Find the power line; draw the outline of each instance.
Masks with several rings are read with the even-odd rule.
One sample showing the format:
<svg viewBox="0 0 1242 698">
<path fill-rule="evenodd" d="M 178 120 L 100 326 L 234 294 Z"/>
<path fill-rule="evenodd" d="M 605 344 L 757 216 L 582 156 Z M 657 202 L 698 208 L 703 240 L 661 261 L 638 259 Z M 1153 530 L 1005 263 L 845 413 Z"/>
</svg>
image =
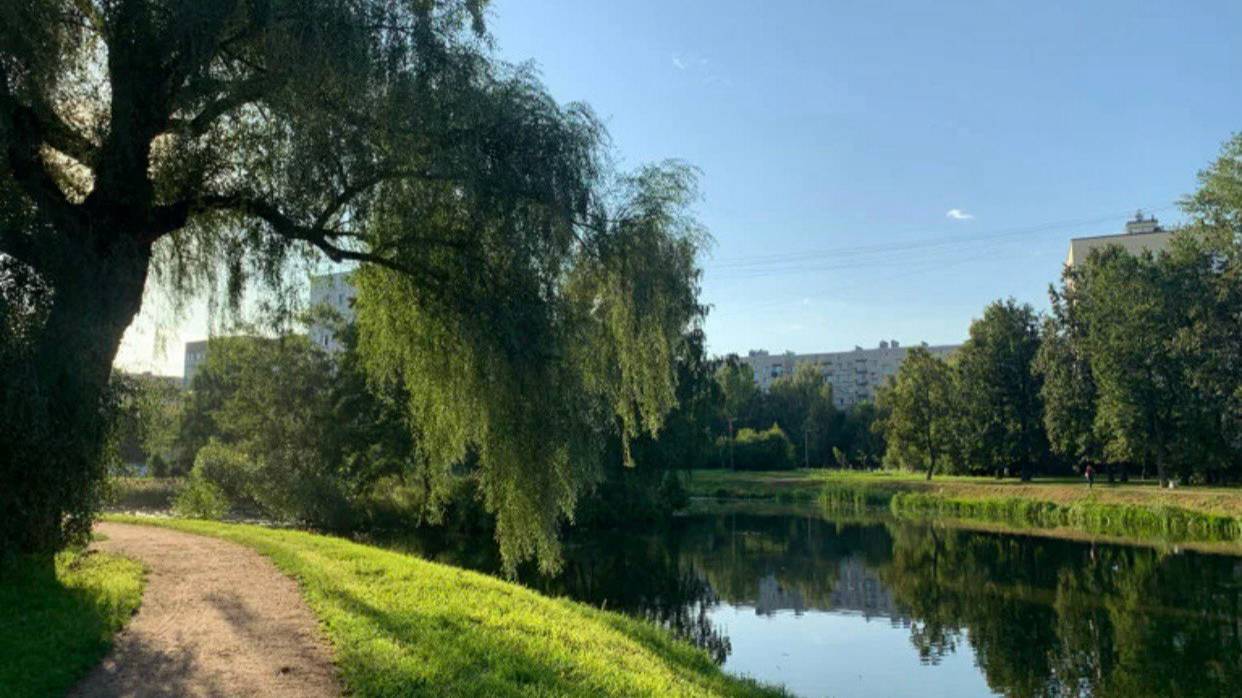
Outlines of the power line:
<svg viewBox="0 0 1242 698">
<path fill-rule="evenodd" d="M 911 242 L 895 242 L 867 245 L 860 245 L 722 260 L 705 265 L 709 272 L 720 272 L 713 277 L 751 278 L 779 274 L 852 268 L 866 264 L 888 265 L 905 262 L 912 256 L 924 261 L 930 253 L 953 251 L 953 247 L 984 242 L 1020 241 L 1022 237 L 1051 232 L 1063 232 L 1066 227 L 1099 224 L 1127 216 L 1127 213 L 1113 213 L 1106 216 L 1065 220 L 966 236 L 942 236 Z M 1147 210 L 1160 212 L 1173 208 L 1175 203 Z M 869 262 L 859 258 L 886 255 L 878 260 Z"/>
</svg>

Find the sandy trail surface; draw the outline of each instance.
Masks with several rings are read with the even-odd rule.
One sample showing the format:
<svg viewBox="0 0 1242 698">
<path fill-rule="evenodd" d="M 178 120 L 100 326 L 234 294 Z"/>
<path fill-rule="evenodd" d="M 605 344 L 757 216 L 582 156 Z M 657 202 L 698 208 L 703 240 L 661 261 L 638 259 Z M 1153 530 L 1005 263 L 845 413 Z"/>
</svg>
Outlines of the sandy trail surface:
<svg viewBox="0 0 1242 698">
<path fill-rule="evenodd" d="M 107 658 L 70 692 L 70 696 L 98 697 L 199 696 L 210 697 L 305 696 L 310 698 L 341 695 L 329 646 L 292 580 L 279 572 L 269 560 L 252 550 L 230 542 L 156 527 L 102 523 L 96 529 L 107 538 L 95 544 L 99 549 L 127 556 L 147 566 L 147 583 L 139 611 L 117 638 Z"/>
</svg>

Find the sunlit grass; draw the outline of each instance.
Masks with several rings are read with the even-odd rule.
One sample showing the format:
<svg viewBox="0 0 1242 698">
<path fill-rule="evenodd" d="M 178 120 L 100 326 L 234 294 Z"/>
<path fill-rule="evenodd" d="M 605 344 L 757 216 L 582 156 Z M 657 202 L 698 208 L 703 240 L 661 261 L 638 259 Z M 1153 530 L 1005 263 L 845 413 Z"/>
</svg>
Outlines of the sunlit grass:
<svg viewBox="0 0 1242 698">
<path fill-rule="evenodd" d="M 111 517 L 114 521 L 148 523 L 221 538 L 251 547 L 270 558 L 280 570 L 297 579 L 303 594 L 331 640 L 343 681 L 351 694 L 362 696 L 727 696 L 780 695 L 777 691 L 723 674 L 705 653 L 652 624 L 563 599 L 553 599 L 496 578 L 349 541 L 295 531 L 197 521 Z"/>
<path fill-rule="evenodd" d="M 112 637 L 138 608 L 143 590 L 143 569 L 138 563 L 116 556 L 96 552 L 84 553 L 66 550 L 53 558 L 19 558 L 0 564 L 0 694 L 10 697 L 61 695 L 98 663 L 110 648 Z"/>
<path fill-rule="evenodd" d="M 720 471 L 697 471 L 690 480 L 690 492 L 697 496 L 745 499 L 799 500 L 814 499 L 829 511 L 844 512 L 885 509 L 902 516 L 939 516 L 1045 528 L 1066 527 L 1088 532 L 1131 537 L 1152 537 L 1176 541 L 1242 541 L 1242 489 L 1199 487 L 1163 489 L 1148 481 L 1110 484 L 1099 478 L 1092 489 L 1080 478 L 1040 478 L 1028 483 L 1012 478 L 1000 480 L 988 477 L 936 476 L 929 483 L 921 473 L 889 471 L 862 472 L 858 471 L 816 470 L 758 472 Z"/>
</svg>

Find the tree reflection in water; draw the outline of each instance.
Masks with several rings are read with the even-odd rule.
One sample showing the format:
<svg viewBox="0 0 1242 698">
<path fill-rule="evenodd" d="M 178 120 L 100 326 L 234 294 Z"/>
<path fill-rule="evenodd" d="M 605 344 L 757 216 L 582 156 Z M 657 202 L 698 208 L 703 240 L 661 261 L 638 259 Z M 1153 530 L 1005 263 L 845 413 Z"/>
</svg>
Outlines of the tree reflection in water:
<svg viewBox="0 0 1242 698">
<path fill-rule="evenodd" d="M 650 619 L 703 647 L 720 663 L 732 652 L 730 639 L 712 620 L 712 610 L 722 603 L 763 613 L 821 611 L 887 619 L 913 646 L 923 663 L 934 664 L 969 645 L 991 690 L 1014 696 L 1242 696 L 1242 558 L 979 532 L 906 522 L 834 522 L 815 516 L 725 514 L 686 516 L 659 532 L 594 534 L 569 541 L 564 572 L 550 579 L 524 568 L 519 579 L 539 591 Z M 487 542 L 424 538 L 401 545 L 433 559 L 493 572 L 499 567 Z"/>
</svg>

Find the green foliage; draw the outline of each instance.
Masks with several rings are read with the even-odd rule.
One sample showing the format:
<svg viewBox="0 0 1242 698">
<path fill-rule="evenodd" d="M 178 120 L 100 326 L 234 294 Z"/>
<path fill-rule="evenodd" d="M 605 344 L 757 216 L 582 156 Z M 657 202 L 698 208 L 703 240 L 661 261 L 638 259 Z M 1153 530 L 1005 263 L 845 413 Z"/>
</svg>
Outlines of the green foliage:
<svg viewBox="0 0 1242 698">
<path fill-rule="evenodd" d="M 832 444 L 839 441 L 836 411 L 833 405 L 831 385 L 827 382 L 819 368 L 810 364 L 799 364 L 793 373 L 775 380 L 764 397 L 765 417 L 786 428 L 794 445 L 798 462 L 809 467 L 821 467 L 829 464 Z"/>
<path fill-rule="evenodd" d="M 99 663 L 110 648 L 113 636 L 138 609 L 144 585 L 142 565 L 114 555 L 73 550 L 61 552 L 53 558 L 22 556 L 0 563 L 0 672 L 0 684 L 6 697 L 19 698 L 62 695 Z"/>
<path fill-rule="evenodd" d="M 349 494 L 361 494 L 375 486 L 383 479 L 395 479 L 408 485 L 417 482 L 415 456 L 415 425 L 410 422 L 407 411 L 408 396 L 402 382 L 370 382 L 358 348 L 357 325 L 341 323 L 336 333 L 341 349 L 333 358 L 334 371 L 328 393 L 329 416 L 319 436 L 324 454 L 324 462 L 335 468 Z M 428 510 L 423 507 L 419 517 L 425 520 Z"/>
<path fill-rule="evenodd" d="M 202 481 L 209 483 L 229 502 L 237 504 L 252 504 L 251 494 L 260 475 L 248 456 L 236 448 L 213 440 L 199 450 L 190 474 L 191 482 Z"/>
<path fill-rule="evenodd" d="M 729 355 L 717 368 L 715 376 L 720 392 L 720 409 L 724 420 L 735 421 L 743 417 L 759 395 L 758 389 L 752 367 L 742 362 L 734 355 Z"/>
<path fill-rule="evenodd" d="M 40 552 L 46 554 L 72 544 L 85 544 L 94 516 L 106 496 L 104 479 L 115 454 L 109 438 L 113 433 L 111 414 L 115 398 L 105 385 L 87 386 L 75 378 L 62 385 L 68 404 L 59 406 L 42 386 L 44 372 L 52 369 L 70 346 L 47 353 L 39 345 L 40 328 L 48 322 L 52 290 L 30 266 L 4 254 L 0 246 L 0 512 L 0 556 L 15 552 Z M 4 234 L 14 212 L 0 205 L 0 238 Z M 0 176 L 0 204 L 4 204 L 5 177 Z"/>
<path fill-rule="evenodd" d="M 954 378 L 953 369 L 942 360 L 931 355 L 925 348 L 917 347 L 910 350 L 898 371 L 877 393 L 877 404 L 883 417 L 878 423 L 886 442 L 885 464 L 915 470 L 925 470 L 927 478 L 931 478 L 937 467 L 949 465 L 949 458 L 958 445 Z"/>
<path fill-rule="evenodd" d="M 350 497 L 358 491 L 353 478 L 359 471 L 373 478 L 380 475 L 346 456 L 347 443 L 359 449 L 382 448 L 383 444 L 369 445 L 357 441 L 341 431 L 357 426 L 357 421 L 333 419 L 346 404 L 358 409 L 361 401 L 342 398 L 344 391 L 360 387 L 355 379 L 336 384 L 337 372 L 328 356 L 300 335 L 277 338 L 229 337 L 210 340 L 207 359 L 192 383 L 179 449 L 184 453 L 195 453 L 193 477 L 215 484 L 231 504 L 248 508 L 277 521 L 307 523 L 336 530 L 350 527 Z M 353 418 L 365 418 L 370 412 L 363 410 Z"/>
<path fill-rule="evenodd" d="M 112 378 L 113 390 L 118 404 L 115 427 L 117 446 L 123 463 L 142 463 L 154 469 L 157 459 L 164 472 L 161 476 L 168 474 L 163 459 L 172 455 L 174 442 L 177 436 L 182 402 L 180 380 L 146 374 L 129 374 L 117 371 Z"/>
<path fill-rule="evenodd" d="M 1066 302 L 1064 296 L 1054 289 L 1050 291 L 1052 298 L 1052 315 L 1045 320 L 1041 335 L 1041 346 L 1031 370 L 1042 379 L 1041 398 L 1044 406 L 1043 417 L 1045 429 L 1052 451 L 1079 463 L 1104 461 L 1104 434 L 1098 429 L 1095 414 L 1098 390 L 1082 338 L 1085 330 L 1073 305 Z"/>
<path fill-rule="evenodd" d="M 749 471 L 772 470 L 782 470 L 796 467 L 796 452 L 792 443 L 784 431 L 774 423 L 769 429 L 760 431 L 748 428 L 741 429 L 737 434 L 734 446 L 734 467 L 738 470 Z"/>
<path fill-rule="evenodd" d="M 677 407 L 670 412 L 657 436 L 641 436 L 631 444 L 631 464 L 624 463 L 620 438 L 614 438 L 603 466 L 603 481 L 578 505 L 574 526 L 585 527 L 620 526 L 665 519 L 686 506 L 688 501 L 679 473 L 705 466 L 715 453 L 711 428 L 720 393 L 713 374 L 714 365 L 705 356 L 703 331 L 696 329 L 687 334 L 677 353 Z"/>
<path fill-rule="evenodd" d="M 705 653 L 651 623 L 566 600 L 543 597 L 522 586 L 399 553 L 295 531 L 200 522 L 170 521 L 156 523 L 195 533 L 213 535 L 251 547 L 270 558 L 282 572 L 299 579 L 299 587 L 336 650 L 335 658 L 347 691 L 353 695 L 380 696 L 502 695 L 625 696 L 634 695 L 727 696 L 783 695 L 778 691 L 724 674 Z"/>
<path fill-rule="evenodd" d="M 957 397 L 961 410 L 959 441 L 968 468 L 974 471 L 1020 471 L 1023 479 L 1030 479 L 1035 467 L 1044 461 L 1048 450 L 1043 425 L 1043 408 L 1040 398 L 1040 374 L 1031 370 L 1040 346 L 1038 317 L 1030 305 L 1019 305 L 1012 299 L 992 303 L 986 307 L 982 317 L 971 323 L 969 340 L 954 354 Z"/>
<path fill-rule="evenodd" d="M 696 258 L 703 237 L 687 210 L 695 194 L 692 171 L 670 165 L 624 180 L 617 202 L 584 200 L 593 225 L 582 230 L 543 207 L 481 199 L 479 216 L 495 225 L 460 222 L 461 242 L 479 250 L 450 299 L 420 289 L 421 280 L 378 267 L 365 267 L 357 273 L 359 348 L 371 376 L 382 383 L 405 386 L 411 422 L 419 428 L 418 478 L 429 485 L 431 506 L 441 503 L 452 482 L 451 466 L 473 457 L 485 506 L 497 515 L 497 538 L 509 566 L 534 555 L 551 568 L 558 564 L 558 524 L 571 516 L 580 495 L 600 478 L 600 459 L 611 432 L 619 434 L 627 461 L 630 441 L 642 434 L 655 435 L 675 403 L 677 345 L 699 315 Z M 377 222 L 378 234 L 399 236 L 427 225 L 439 216 L 412 199 Z M 402 259 L 437 267 L 442 259 L 434 249 L 409 248 Z M 551 163 L 545 176 L 563 175 L 568 163 Z M 589 183 L 574 182 L 553 185 L 589 190 Z"/>
<path fill-rule="evenodd" d="M 229 498 L 221 487 L 214 482 L 195 472 L 174 499 L 172 509 L 177 515 L 190 518 L 210 520 L 219 520 L 227 514 L 231 507 Z"/>
<path fill-rule="evenodd" d="M 370 379 L 410 390 L 403 396 L 420 444 L 417 477 L 428 486 L 431 513 L 447 498 L 450 468 L 471 456 L 508 561 L 536 555 L 556 565 L 556 529 L 599 475 L 599 457 L 610 436 L 656 435 L 675 402 L 674 356 L 682 335 L 699 315 L 697 254 L 706 237 L 689 209 L 696 195 L 694 170 L 673 162 L 620 175 L 610 170 L 606 134 L 588 106 L 557 104 L 529 67 L 499 62 L 484 28 L 484 0 L 235 3 L 227 0 L 144 0 L 86 5 L 70 0 L 42 0 L 2 14 L 0 42 L 0 259 L 20 261 L 19 295 L 46 288 L 47 314 L 29 313 L 32 340 L 21 370 L 4 370 L 0 406 L 31 392 L 46 396 L 47 404 L 17 405 L 2 423 L 20 425 L 5 453 L 39 454 L 38 479 L 4 472 L 18 530 L 0 537 L 5 548 L 47 549 L 84 534 L 99 499 L 108 422 L 107 384 L 122 334 L 140 308 L 148 276 L 169 293 L 175 309 L 204 294 L 231 316 L 239 315 L 246 289 L 260 290 L 264 317 L 279 326 L 294 314 L 297 272 L 314 263 L 358 264 L 361 349 Z M 270 417 L 270 401 L 254 395 L 254 417 L 214 404 L 187 405 L 188 426 L 174 460 L 184 473 L 211 434 Z M 262 468 L 295 487 L 324 470 L 296 439 L 283 445 L 239 444 Z M 258 499 L 284 516 L 294 516 L 298 494 L 273 491 Z M 272 397 L 291 398 L 306 384 L 283 381 Z M 251 425 L 290 436 L 307 424 Z"/>
</svg>

